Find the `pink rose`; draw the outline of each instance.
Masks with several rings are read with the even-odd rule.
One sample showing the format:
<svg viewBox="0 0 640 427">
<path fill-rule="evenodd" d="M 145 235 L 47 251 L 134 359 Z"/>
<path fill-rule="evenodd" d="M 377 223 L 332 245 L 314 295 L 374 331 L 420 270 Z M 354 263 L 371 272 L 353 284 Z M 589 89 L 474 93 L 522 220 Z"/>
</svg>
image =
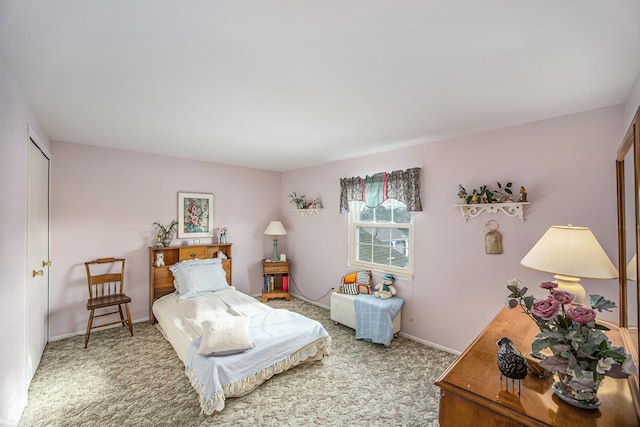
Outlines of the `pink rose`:
<svg viewBox="0 0 640 427">
<path fill-rule="evenodd" d="M 550 282 L 550 281 L 548 282 L 543 282 L 540 286 L 545 289 L 554 289 L 558 287 L 558 284 L 554 282 Z"/>
<path fill-rule="evenodd" d="M 533 314 L 545 320 L 549 320 L 555 316 L 560 306 L 558 302 L 551 298 L 548 298 L 544 300 L 536 301 L 533 305 L 532 310 Z"/>
<path fill-rule="evenodd" d="M 584 324 L 588 323 L 592 321 L 596 318 L 596 313 L 593 309 L 585 307 L 581 305 L 571 306 L 566 311 L 568 317 L 573 321 L 579 323 Z"/>
<path fill-rule="evenodd" d="M 557 290 L 553 290 L 552 292 L 551 290 L 551 296 L 554 300 L 563 305 L 571 303 L 574 300 L 575 296 L 574 294 L 564 291 Z"/>
</svg>

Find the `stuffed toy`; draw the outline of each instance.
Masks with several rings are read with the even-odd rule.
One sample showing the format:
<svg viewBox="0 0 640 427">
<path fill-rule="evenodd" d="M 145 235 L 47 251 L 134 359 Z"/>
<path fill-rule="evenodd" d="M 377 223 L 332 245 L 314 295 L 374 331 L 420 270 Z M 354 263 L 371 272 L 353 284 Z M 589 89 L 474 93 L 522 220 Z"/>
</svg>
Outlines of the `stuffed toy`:
<svg viewBox="0 0 640 427">
<path fill-rule="evenodd" d="M 384 274 L 382 277 L 382 283 L 378 283 L 375 287 L 375 291 L 374 296 L 383 299 L 387 299 L 393 297 L 397 292 L 393 285 L 395 279 L 393 275 L 389 274 Z"/>
<path fill-rule="evenodd" d="M 154 264 L 156 267 L 165 266 L 164 255 L 164 253 L 163 252 L 159 252 L 157 253 L 156 254 L 155 262 Z"/>
</svg>

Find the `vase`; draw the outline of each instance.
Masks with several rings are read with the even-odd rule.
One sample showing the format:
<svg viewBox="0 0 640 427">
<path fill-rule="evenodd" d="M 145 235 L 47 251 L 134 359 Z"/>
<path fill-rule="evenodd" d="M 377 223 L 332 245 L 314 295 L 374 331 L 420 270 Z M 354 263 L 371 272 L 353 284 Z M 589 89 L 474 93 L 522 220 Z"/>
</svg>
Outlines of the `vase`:
<svg viewBox="0 0 640 427">
<path fill-rule="evenodd" d="M 225 235 L 222 235 L 218 236 L 218 242 L 219 244 L 223 244 L 226 243 L 226 237 Z"/>
<path fill-rule="evenodd" d="M 164 238 L 166 239 L 162 239 L 162 242 L 165 247 L 166 247 L 170 246 L 172 239 L 170 238 Z"/>
<path fill-rule="evenodd" d="M 601 402 L 597 395 L 601 380 L 593 380 L 593 372 L 589 371 L 583 371 L 584 376 L 581 380 L 570 374 L 562 372 L 556 372 L 559 380 L 553 384 L 553 391 L 562 400 L 574 406 L 585 409 L 595 409 L 599 407 Z"/>
</svg>

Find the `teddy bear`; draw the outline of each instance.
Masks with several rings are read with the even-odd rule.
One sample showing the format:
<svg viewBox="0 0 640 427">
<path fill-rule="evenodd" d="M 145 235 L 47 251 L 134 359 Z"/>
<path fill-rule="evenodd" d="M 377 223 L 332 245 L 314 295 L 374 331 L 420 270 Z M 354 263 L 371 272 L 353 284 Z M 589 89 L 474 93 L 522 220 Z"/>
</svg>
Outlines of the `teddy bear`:
<svg viewBox="0 0 640 427">
<path fill-rule="evenodd" d="M 154 264 L 156 267 L 165 266 L 164 255 L 164 253 L 163 252 L 159 252 L 155 254 L 157 255 L 156 256 Z"/>
<path fill-rule="evenodd" d="M 393 297 L 397 292 L 393 284 L 395 279 L 393 275 L 389 274 L 384 274 L 382 277 L 382 283 L 375 284 L 375 289 L 374 296 L 383 299 L 387 299 Z"/>
</svg>

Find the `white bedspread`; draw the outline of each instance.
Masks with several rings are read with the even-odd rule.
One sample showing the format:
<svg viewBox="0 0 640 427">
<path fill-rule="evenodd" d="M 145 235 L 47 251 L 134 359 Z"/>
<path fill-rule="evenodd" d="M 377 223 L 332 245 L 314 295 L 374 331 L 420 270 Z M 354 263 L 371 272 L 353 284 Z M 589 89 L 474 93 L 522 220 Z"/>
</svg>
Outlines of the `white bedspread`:
<svg viewBox="0 0 640 427">
<path fill-rule="evenodd" d="M 225 397 L 241 396 L 249 392 L 272 376 L 307 360 L 318 360 L 330 353 L 331 338 L 320 323 L 290 311 L 273 309 L 251 297 L 234 290 L 211 292 L 192 299 L 178 300 L 174 294 L 166 295 L 155 302 L 152 309 L 163 331 L 185 365 L 185 371 L 199 396 L 202 411 L 207 414 L 222 410 L 225 404 Z M 242 315 L 250 317 L 249 331 L 255 347 L 242 353 L 218 357 L 205 357 L 197 354 L 202 332 L 201 323 L 205 320 L 217 317 Z"/>
</svg>

